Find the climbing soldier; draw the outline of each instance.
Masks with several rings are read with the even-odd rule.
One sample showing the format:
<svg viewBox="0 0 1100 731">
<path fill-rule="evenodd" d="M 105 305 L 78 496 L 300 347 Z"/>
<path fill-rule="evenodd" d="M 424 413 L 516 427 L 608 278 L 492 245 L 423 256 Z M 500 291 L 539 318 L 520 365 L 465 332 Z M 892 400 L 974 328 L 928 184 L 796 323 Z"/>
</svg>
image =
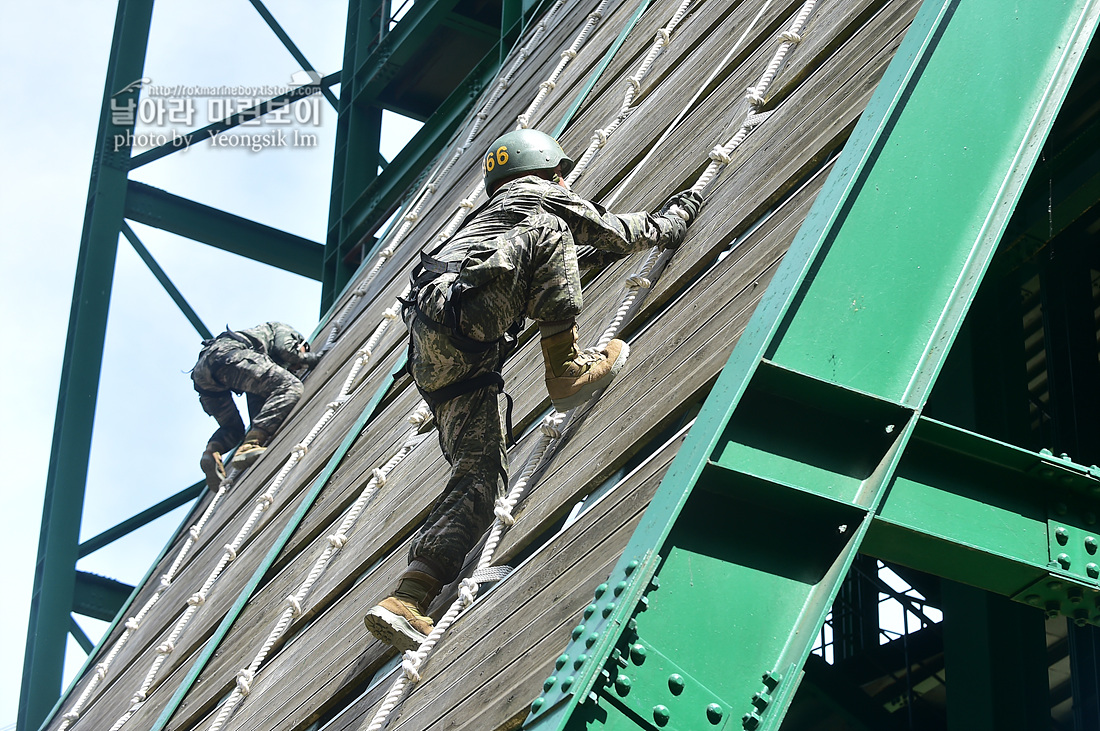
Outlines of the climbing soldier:
<svg viewBox="0 0 1100 731">
<path fill-rule="evenodd" d="M 457 578 L 465 557 L 493 519 L 495 501 L 504 494 L 508 482 L 506 441 L 497 398 L 504 390 L 501 369 L 528 317 L 539 325 L 547 389 L 554 406 L 560 413 L 575 408 L 606 386 L 625 363 L 629 347 L 615 338 L 598 351 L 578 349 L 575 320 L 583 305 L 576 247 L 585 245 L 595 250 L 583 264 L 601 266 L 614 259 L 655 246 L 674 247 L 682 241 L 703 200 L 691 190 L 673 196 L 658 213 L 615 214 L 572 193 L 562 179 L 575 165 L 552 136 L 530 129 L 510 132 L 493 143 L 484 159 L 483 172 L 488 199 L 432 257 L 422 252 L 420 264 L 413 270 L 411 291 L 402 314 L 410 333 L 408 369 L 435 418 L 443 453 L 451 465 L 450 479 L 412 543 L 407 568 L 393 593 L 368 612 L 364 622 L 374 635 L 402 650 L 418 648 L 434 625 L 426 610 L 441 588 Z"/>
<path fill-rule="evenodd" d="M 217 489 L 226 475 L 222 454 L 242 441 L 230 464 L 241 471 L 253 464 L 266 449 L 266 444 L 285 420 L 302 395 L 302 382 L 290 370 L 303 372 L 315 366 L 322 356 L 318 353 L 311 353 L 308 341 L 294 328 L 280 322 L 268 322 L 252 328 L 236 331 L 228 329 L 217 337 L 203 341 L 203 347 L 191 375 L 202 409 L 217 420 L 219 427 L 210 438 L 200 462 L 210 488 Z M 230 392 L 246 394 L 251 425 L 246 435 L 243 422 Z"/>
</svg>

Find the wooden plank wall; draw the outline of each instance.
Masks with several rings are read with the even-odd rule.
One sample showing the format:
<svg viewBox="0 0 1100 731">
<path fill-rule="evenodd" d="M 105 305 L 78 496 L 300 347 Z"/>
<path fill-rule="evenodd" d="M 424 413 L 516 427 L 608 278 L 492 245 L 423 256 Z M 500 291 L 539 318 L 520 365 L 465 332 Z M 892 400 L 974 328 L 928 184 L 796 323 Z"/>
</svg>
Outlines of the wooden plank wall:
<svg viewBox="0 0 1100 731">
<path fill-rule="evenodd" d="M 580 410 L 524 500 L 496 555 L 519 568 L 460 618 L 422 670 L 423 678 L 392 719 L 390 729 L 511 728 L 520 723 L 592 592 L 613 566 L 682 439 L 682 424 L 713 383 L 912 19 L 918 0 L 821 0 L 775 78 L 765 108 L 774 114 L 751 134 L 707 193 L 707 203 L 682 247 L 661 259 L 662 275 L 622 331 L 633 345 L 628 366 L 599 402 Z M 408 541 L 446 481 L 447 466 L 431 436 L 391 473 L 310 595 L 303 612 L 270 655 L 226 729 L 354 729 L 366 724 L 395 676 L 392 668 L 371 681 L 395 654 L 366 633 L 361 615 L 388 592 L 405 566 Z M 743 92 L 757 81 L 802 1 L 704 0 L 694 5 L 643 83 L 637 106 L 576 184 L 577 191 L 621 211 L 657 208 L 668 195 L 692 184 L 708 162 L 708 150 L 733 136 L 749 108 Z M 419 247 L 431 245 L 478 180 L 482 151 L 522 113 L 596 4 L 590 0 L 570 0 L 459 163 L 442 179 L 412 231 L 352 311 L 341 337 L 306 383 L 306 397 L 264 457 L 234 488 L 204 530 L 174 581 L 112 665 L 73 729 L 108 729 L 125 712 L 165 637 L 233 540 L 292 448 L 305 437 L 341 387 L 354 358 L 403 288 Z M 373 471 L 394 453 L 411 427 L 405 420 L 420 400 L 406 377 L 397 381 L 339 465 L 172 718 L 169 729 L 207 728 L 239 670 L 248 665 Z M 404 351 L 404 327 L 394 322 L 373 353 L 356 390 L 291 474 L 233 562 L 229 563 L 159 672 L 153 691 L 124 728 L 151 727 L 368 402 Z M 562 137 L 564 149 L 579 158 L 594 129 L 606 126 L 618 111 L 629 78 L 679 0 L 653 0 Z M 612 0 L 602 19 L 531 125 L 552 130 L 637 6 L 624 0 Z M 535 423 L 548 410 L 538 346 L 532 339 L 510 360 L 504 375 L 515 400 L 517 430 Z M 638 254 L 593 277 L 585 292 L 586 309 L 579 322 L 583 339 L 594 341 L 621 300 L 624 280 L 643 260 Z M 631 471 L 613 489 L 564 530 L 561 521 L 576 503 L 626 467 Z M 132 607 L 134 613 L 153 594 L 187 536 L 180 535 Z M 517 475 L 538 435 L 526 434 L 511 454 Z M 437 618 L 456 596 L 450 586 L 432 607 Z M 91 676 L 81 679 L 68 701 L 74 702 Z M 64 707 L 49 727 L 59 728 Z"/>
</svg>

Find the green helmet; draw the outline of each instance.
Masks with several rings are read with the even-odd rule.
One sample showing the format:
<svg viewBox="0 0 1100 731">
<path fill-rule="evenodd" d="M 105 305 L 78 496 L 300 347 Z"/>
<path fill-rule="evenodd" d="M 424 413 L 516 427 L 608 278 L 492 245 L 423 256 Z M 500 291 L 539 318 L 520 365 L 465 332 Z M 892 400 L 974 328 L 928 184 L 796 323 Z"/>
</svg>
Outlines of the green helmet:
<svg viewBox="0 0 1100 731">
<path fill-rule="evenodd" d="M 554 138 L 542 132 L 532 129 L 520 129 L 508 133 L 498 138 L 489 148 L 483 162 L 483 172 L 486 191 L 491 192 L 500 181 L 522 173 L 544 170 L 552 170 L 561 164 L 563 175 L 567 175 L 574 167 L 574 161 L 567 156 Z"/>
</svg>

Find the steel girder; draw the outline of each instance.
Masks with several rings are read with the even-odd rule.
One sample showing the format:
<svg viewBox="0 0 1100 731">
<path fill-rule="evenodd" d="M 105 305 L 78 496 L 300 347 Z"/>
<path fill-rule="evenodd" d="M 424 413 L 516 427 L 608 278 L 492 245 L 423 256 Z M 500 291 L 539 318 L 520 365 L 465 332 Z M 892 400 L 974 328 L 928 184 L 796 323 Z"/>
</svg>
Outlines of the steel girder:
<svg viewBox="0 0 1100 731">
<path fill-rule="evenodd" d="M 524 724 L 528 728 L 777 729 L 799 683 L 810 649 L 857 552 L 876 554 L 1095 625 L 1100 587 L 1091 524 L 1100 510 L 1100 470 L 1018 448 L 927 418 L 923 409 L 1098 22 L 1100 3 L 1088 0 L 1004 4 L 998 0 L 926 0 L 864 114 L 618 564 L 596 593 Z M 1035 716 L 1027 698 L 1018 700 L 999 728 L 1028 728 Z"/>
</svg>

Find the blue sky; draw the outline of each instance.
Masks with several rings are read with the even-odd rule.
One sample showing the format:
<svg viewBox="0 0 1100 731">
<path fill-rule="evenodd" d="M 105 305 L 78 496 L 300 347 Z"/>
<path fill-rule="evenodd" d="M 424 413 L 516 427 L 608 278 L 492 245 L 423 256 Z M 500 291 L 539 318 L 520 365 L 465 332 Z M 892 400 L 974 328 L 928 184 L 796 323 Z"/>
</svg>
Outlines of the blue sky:
<svg viewBox="0 0 1100 731">
<path fill-rule="evenodd" d="M 0 619 L 7 628 L 0 640 L 0 731 L 14 728 L 40 520 L 66 332 L 98 116 L 116 6 L 104 0 L 7 4 L 0 34 L 0 57 L 9 91 L 0 120 L 6 141 L 0 189 L 0 309 L 9 338 L 0 376 L 7 389 L 0 423 L 8 476 L 0 527 L 0 549 L 5 557 L 6 602 L 0 603 Z M 81 534 L 83 541 L 201 479 L 196 460 L 215 423 L 200 410 L 187 374 L 197 354 L 200 337 L 123 238 L 119 245 Z M 133 179 L 319 242 L 324 242 L 337 112 L 322 100 L 319 119 L 281 127 L 292 141 L 294 130 L 317 135 L 316 147 L 265 147 L 257 151 L 202 145 L 136 170 Z M 157 85 L 286 86 L 299 67 L 247 0 L 170 2 L 156 3 L 145 76 Z M 320 284 L 134 223 L 136 234 L 212 331 L 281 319 L 308 333 L 317 325 Z M 270 0 L 265 4 L 314 66 L 324 74 L 338 70 L 341 63 L 346 2 Z M 78 568 L 132 583 L 140 579 L 186 513 L 182 509 L 81 561 Z M 418 125 L 387 116 L 382 151 L 391 158 Z M 205 125 L 223 100 L 194 98 L 194 129 Z M 86 659 L 77 645 L 70 641 L 65 684 Z M 97 641 L 106 624 L 78 617 L 88 636 Z M 155 133 L 165 128 L 155 120 L 142 128 Z M 168 95 L 179 110 L 185 95 Z"/>
</svg>

